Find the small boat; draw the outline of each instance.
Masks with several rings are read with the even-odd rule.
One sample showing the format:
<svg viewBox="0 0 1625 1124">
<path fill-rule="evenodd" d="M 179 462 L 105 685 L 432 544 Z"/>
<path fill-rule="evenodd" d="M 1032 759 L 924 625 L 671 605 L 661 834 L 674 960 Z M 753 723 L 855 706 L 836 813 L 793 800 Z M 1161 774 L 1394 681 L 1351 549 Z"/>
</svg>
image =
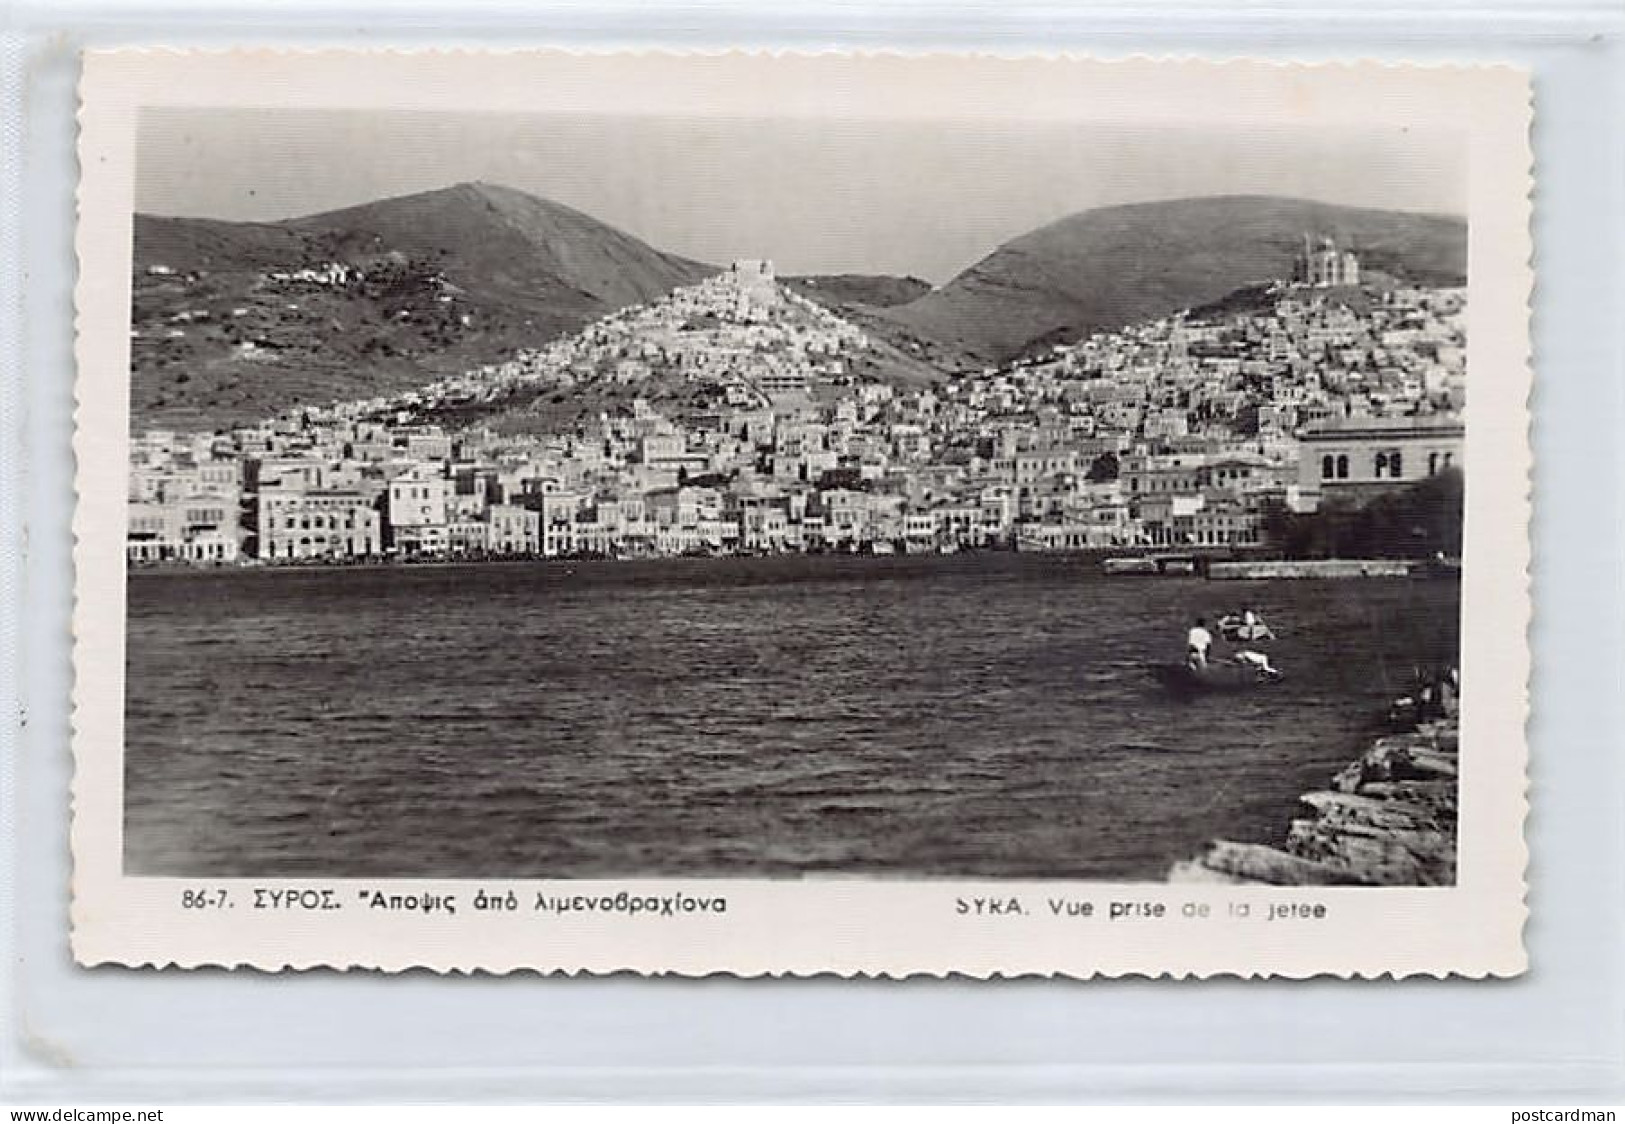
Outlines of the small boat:
<svg viewBox="0 0 1625 1124">
<path fill-rule="evenodd" d="M 1269 627 L 1260 620 L 1250 625 L 1245 623 L 1242 618 L 1234 616 L 1226 616 L 1219 619 L 1215 627 L 1221 637 L 1227 641 L 1234 643 L 1243 642 L 1257 642 L 1275 639 L 1275 635 Z"/>
<path fill-rule="evenodd" d="M 1280 682 L 1282 677 L 1279 673 L 1271 675 L 1254 666 L 1224 662 L 1193 667 L 1187 663 L 1162 663 L 1150 665 L 1153 675 L 1173 693 L 1184 695 L 1251 690 Z"/>
</svg>

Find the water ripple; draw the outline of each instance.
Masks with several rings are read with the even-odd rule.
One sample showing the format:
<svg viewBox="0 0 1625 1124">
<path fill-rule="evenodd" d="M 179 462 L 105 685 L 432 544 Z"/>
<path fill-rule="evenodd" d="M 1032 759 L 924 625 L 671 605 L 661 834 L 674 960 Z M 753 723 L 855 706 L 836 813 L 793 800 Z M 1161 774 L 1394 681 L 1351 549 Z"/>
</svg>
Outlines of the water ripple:
<svg viewBox="0 0 1625 1124">
<path fill-rule="evenodd" d="M 126 864 L 134 874 L 251 876 L 441 876 L 816 875 L 1155 878 L 1214 834 L 1267 841 L 1282 829 L 1301 791 L 1326 783 L 1418 661 L 1453 659 L 1458 607 L 1454 583 L 1109 581 L 1083 560 L 990 555 L 947 558 L 830 558 L 133 576 L 130 583 L 126 773 Z M 1146 662 L 1178 657 L 1188 617 L 1231 610 L 1242 594 L 1283 633 L 1271 654 L 1290 676 L 1277 690 L 1227 698 L 1172 700 L 1146 674 Z"/>
</svg>

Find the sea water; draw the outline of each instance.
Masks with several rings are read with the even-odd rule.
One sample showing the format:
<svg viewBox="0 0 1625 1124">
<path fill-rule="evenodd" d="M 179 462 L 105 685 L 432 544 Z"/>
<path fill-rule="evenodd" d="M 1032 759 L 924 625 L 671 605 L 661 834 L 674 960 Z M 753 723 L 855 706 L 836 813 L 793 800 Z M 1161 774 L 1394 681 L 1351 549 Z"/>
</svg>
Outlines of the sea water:
<svg viewBox="0 0 1625 1124">
<path fill-rule="evenodd" d="M 990 553 L 937 557 L 805 557 L 138 573 L 129 580 L 126 722 L 126 871 L 143 875 L 476 877 L 815 876 L 1157 879 L 1212 838 L 1278 842 L 1302 792 L 1324 786 L 1373 733 L 1390 700 L 1410 687 L 1417 666 L 1455 662 L 1460 588 L 1454 580 L 1211 582 L 1196 578 L 1103 577 L 1092 559 Z M 1169 696 L 1145 664 L 1182 658 L 1190 619 L 1241 609 L 1255 608 L 1280 634 L 1267 648 L 1286 680 L 1263 690 L 1186 699 Z"/>
</svg>

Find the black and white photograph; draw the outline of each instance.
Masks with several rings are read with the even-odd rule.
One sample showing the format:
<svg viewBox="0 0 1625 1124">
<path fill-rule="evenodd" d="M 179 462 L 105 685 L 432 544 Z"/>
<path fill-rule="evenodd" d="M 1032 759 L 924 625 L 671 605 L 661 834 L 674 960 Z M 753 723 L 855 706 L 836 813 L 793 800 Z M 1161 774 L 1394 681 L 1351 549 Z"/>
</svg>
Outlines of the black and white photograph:
<svg viewBox="0 0 1625 1124">
<path fill-rule="evenodd" d="M 75 944 L 84 961 L 652 971 L 1373 972 L 1520 971 L 1527 652 L 1527 98 L 1520 74 L 1487 69 L 849 56 L 409 55 L 317 51 L 306 55 L 110 54 L 90 67 L 82 119 L 75 722 Z"/>
<path fill-rule="evenodd" d="M 158 108 L 139 116 L 132 262 L 125 871 L 143 875 L 956 877 L 1439 884 L 1454 881 L 1468 233 L 1463 136 L 1446 130 L 1112 128 L 1094 124 Z"/>
</svg>

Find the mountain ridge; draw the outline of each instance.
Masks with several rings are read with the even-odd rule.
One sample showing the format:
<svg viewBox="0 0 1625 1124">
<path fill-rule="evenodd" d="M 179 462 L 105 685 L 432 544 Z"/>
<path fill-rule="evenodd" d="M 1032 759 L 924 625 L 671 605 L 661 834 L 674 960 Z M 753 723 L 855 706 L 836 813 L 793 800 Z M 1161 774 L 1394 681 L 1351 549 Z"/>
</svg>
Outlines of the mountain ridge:
<svg viewBox="0 0 1625 1124">
<path fill-rule="evenodd" d="M 576 209 L 501 185 L 470 181 L 273 223 L 135 215 L 132 316 L 132 417 L 138 426 L 207 429 L 256 420 L 291 406 L 363 398 L 406 390 L 560 339 L 620 309 L 648 303 L 719 272 L 717 266 L 671 254 Z M 1465 222 L 1448 217 L 1354 208 L 1269 196 L 1221 196 L 1131 204 L 1076 212 L 1010 240 L 939 288 L 911 276 L 836 274 L 782 277 L 785 286 L 852 321 L 896 351 L 898 372 L 926 365 L 951 375 L 1105 329 L 1216 301 L 1242 288 L 1290 275 L 1304 233 L 1330 234 L 1352 243 L 1370 273 L 1423 283 L 1456 282 L 1465 271 Z"/>
<path fill-rule="evenodd" d="M 275 222 L 241 222 L 137 214 L 134 218 L 132 322 L 132 416 L 139 424 L 210 429 L 252 420 L 288 407 L 402 390 L 564 335 L 624 306 L 647 301 L 716 272 L 716 267 L 660 251 L 584 212 L 496 185 L 470 182 Z"/>
<path fill-rule="evenodd" d="M 1366 268 L 1402 280 L 1425 284 L 1461 283 L 1466 272 L 1466 222 L 1456 217 L 1347 206 L 1268 195 L 1227 195 L 1131 203 L 1075 212 L 1011 239 L 937 289 L 884 314 L 917 331 L 994 362 L 1013 358 L 1038 343 L 1060 342 L 1219 300 L 1232 291 L 1271 280 L 1290 278 L 1305 235 L 1330 235 L 1359 254 Z"/>
<path fill-rule="evenodd" d="M 717 267 L 661 251 L 622 230 L 567 205 L 499 185 L 470 180 L 445 188 L 411 194 L 288 220 L 292 228 L 341 233 L 341 243 L 360 249 L 369 236 L 378 241 L 388 234 L 391 248 L 474 257 L 477 248 L 477 270 L 461 269 L 463 283 L 476 289 L 490 282 L 490 274 L 502 281 L 542 283 L 563 282 L 559 287 L 615 308 L 656 299 L 672 288 L 717 271 Z M 448 232 L 457 234 L 454 245 L 446 245 Z"/>
</svg>

